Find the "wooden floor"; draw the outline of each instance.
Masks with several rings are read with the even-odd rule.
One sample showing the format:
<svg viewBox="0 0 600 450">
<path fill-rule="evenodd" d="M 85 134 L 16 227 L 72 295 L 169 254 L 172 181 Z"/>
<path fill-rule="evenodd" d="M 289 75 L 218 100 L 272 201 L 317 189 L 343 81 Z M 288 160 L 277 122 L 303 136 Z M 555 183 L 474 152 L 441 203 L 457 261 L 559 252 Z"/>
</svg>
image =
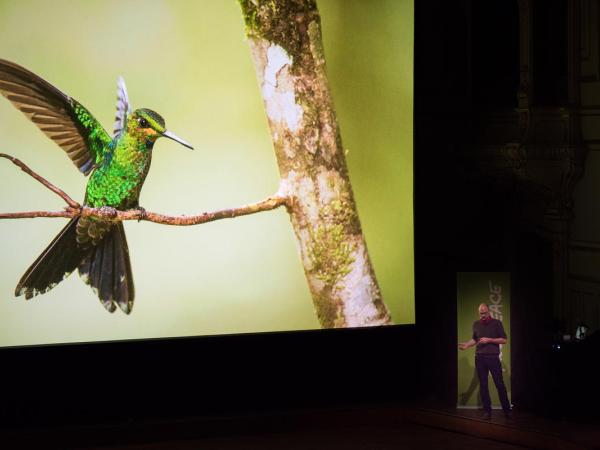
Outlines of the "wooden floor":
<svg viewBox="0 0 600 450">
<path fill-rule="evenodd" d="M 326 450 L 335 449 L 358 450 L 436 449 L 508 450 L 523 449 L 522 447 L 454 433 L 413 424 L 407 424 L 393 428 L 384 428 L 373 426 L 344 427 L 336 429 L 320 430 L 298 430 L 293 432 L 264 434 L 251 436 L 224 437 L 185 441 L 172 441 L 167 443 L 147 444 L 128 446 L 96 447 L 99 449 L 156 450 L 190 450 L 194 449 L 219 450 L 276 450 Z"/>
<path fill-rule="evenodd" d="M 564 450 L 587 449 L 591 450 L 600 449 L 600 423 L 578 423 L 561 420 L 553 420 L 525 412 L 513 411 L 511 418 L 507 420 L 501 410 L 492 411 L 492 419 L 488 421 L 481 419 L 482 411 L 470 409 L 459 409 L 421 406 L 415 409 L 413 420 L 431 427 L 436 427 L 483 438 L 534 449 Z"/>
<path fill-rule="evenodd" d="M 336 449 L 359 450 L 435 449 L 503 450 L 532 448 L 557 450 L 600 449 L 600 427 L 594 424 L 580 424 L 546 419 L 531 414 L 515 412 L 512 419 L 506 420 L 501 412 L 494 411 L 490 421 L 481 420 L 479 411 L 450 409 L 419 405 L 372 405 L 357 407 L 334 408 L 246 415 L 137 423 L 133 422 L 90 427 L 0 431 L 0 449 L 39 448 L 110 450 L 189 450 L 193 449 L 212 450 L 246 449 L 251 450 L 305 450 Z"/>
</svg>

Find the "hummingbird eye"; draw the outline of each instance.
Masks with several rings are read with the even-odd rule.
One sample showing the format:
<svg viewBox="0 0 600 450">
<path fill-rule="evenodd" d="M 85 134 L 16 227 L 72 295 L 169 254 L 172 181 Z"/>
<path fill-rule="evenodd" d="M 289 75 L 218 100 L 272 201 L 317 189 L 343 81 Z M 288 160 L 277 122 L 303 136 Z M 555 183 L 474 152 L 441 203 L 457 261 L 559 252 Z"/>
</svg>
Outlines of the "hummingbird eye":
<svg viewBox="0 0 600 450">
<path fill-rule="evenodd" d="M 142 128 L 148 128 L 149 126 L 149 125 L 148 121 L 144 118 L 139 118 L 138 121 L 139 126 Z"/>
</svg>

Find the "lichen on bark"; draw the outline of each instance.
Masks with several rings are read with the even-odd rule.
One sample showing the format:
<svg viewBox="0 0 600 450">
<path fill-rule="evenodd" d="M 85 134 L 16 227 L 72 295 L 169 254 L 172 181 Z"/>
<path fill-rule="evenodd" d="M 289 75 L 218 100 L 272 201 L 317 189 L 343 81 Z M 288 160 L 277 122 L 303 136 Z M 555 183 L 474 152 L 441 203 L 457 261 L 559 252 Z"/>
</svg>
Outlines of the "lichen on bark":
<svg viewBox="0 0 600 450">
<path fill-rule="evenodd" d="M 355 248 L 352 243 L 346 241 L 342 224 L 330 224 L 326 223 L 317 227 L 316 231 L 310 233 L 309 254 L 308 254 L 311 264 L 309 270 L 320 280 L 327 285 L 333 286 L 337 283 L 345 276 L 349 274 L 351 270 L 350 266 L 355 261 L 351 254 Z"/>
<path fill-rule="evenodd" d="M 248 37 L 263 39 L 281 47 L 298 62 L 304 57 L 303 51 L 307 35 L 306 28 L 311 22 L 320 21 L 315 0 L 239 0 L 246 27 L 246 33 Z"/>
<path fill-rule="evenodd" d="M 339 130 L 325 72 L 325 58 L 322 44 L 319 14 L 314 0 L 239 0 L 246 25 L 246 30 L 269 123 L 282 182 L 281 194 L 294 197 L 289 211 L 305 273 L 319 320 L 324 327 L 343 327 L 387 324 L 392 321 L 382 298 L 368 254 L 351 187 Z"/>
</svg>

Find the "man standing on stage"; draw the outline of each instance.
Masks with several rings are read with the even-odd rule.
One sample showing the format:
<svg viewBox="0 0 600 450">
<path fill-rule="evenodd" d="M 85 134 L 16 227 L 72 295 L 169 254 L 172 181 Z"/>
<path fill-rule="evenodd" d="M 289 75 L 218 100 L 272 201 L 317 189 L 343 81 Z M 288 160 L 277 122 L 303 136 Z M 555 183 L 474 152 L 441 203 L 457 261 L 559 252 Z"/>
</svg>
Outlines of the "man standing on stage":
<svg viewBox="0 0 600 450">
<path fill-rule="evenodd" d="M 471 339 L 466 342 L 459 343 L 459 349 L 464 350 L 471 347 L 476 346 L 475 364 L 480 384 L 480 394 L 483 405 L 484 412 L 483 419 L 488 420 L 491 418 L 491 402 L 488 387 L 488 371 L 490 372 L 495 383 L 503 410 L 506 417 L 510 419 L 510 406 L 505 385 L 503 379 L 501 365 L 499 357 L 500 350 L 499 345 L 507 343 L 507 337 L 501 321 L 494 319 L 490 316 L 489 308 L 487 304 L 483 303 L 479 306 L 479 312 L 480 320 L 473 323 L 473 334 Z"/>
</svg>

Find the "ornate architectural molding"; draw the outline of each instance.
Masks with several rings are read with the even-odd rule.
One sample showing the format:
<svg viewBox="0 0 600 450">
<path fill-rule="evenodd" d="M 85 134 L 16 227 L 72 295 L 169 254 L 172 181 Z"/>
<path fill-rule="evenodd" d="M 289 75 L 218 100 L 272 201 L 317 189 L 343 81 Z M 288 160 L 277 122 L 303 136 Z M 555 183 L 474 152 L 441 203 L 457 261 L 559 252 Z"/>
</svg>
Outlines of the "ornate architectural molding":
<svg viewBox="0 0 600 450">
<path fill-rule="evenodd" d="M 510 193 L 515 200 L 514 211 L 523 226 L 537 231 L 552 242 L 554 251 L 554 302 L 556 315 L 569 317 L 568 297 L 570 224 L 573 216 L 573 194 L 575 186 L 583 174 L 587 149 L 581 138 L 581 104 L 579 91 L 580 75 L 580 0 L 557 0 L 549 3 L 518 0 L 519 66 L 512 69 L 519 71 L 519 84 L 516 92 L 517 104 L 514 109 L 475 111 L 474 119 L 479 125 L 476 129 L 480 131 L 475 144 L 463 153 L 466 172 L 480 175 Z M 553 43 L 559 41 L 556 51 L 561 53 L 556 58 L 542 45 L 546 37 L 543 33 L 552 33 Z M 540 61 L 549 66 L 558 65 L 561 74 L 552 79 L 554 72 L 544 73 L 544 79 L 540 79 Z M 565 14 L 547 14 L 542 9 L 548 6 L 560 10 L 564 9 Z M 556 99 L 563 99 L 558 104 L 554 103 Z M 543 90 L 535 84 L 543 84 Z"/>
</svg>

